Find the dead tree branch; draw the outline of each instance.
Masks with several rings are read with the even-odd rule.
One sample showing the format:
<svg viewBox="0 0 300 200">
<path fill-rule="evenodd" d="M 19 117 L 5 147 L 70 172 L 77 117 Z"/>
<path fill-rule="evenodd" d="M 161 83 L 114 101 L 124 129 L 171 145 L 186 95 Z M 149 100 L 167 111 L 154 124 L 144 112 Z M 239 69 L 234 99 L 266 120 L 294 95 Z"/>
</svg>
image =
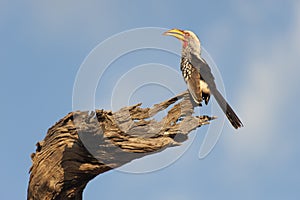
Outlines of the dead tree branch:
<svg viewBox="0 0 300 200">
<path fill-rule="evenodd" d="M 98 110 L 91 112 L 84 112 L 78 111 L 70 113 L 59 121 L 49 129 L 44 140 L 37 143 L 36 153 L 32 153 L 32 166 L 30 170 L 30 179 L 28 189 L 28 200 L 68 199 L 81 200 L 83 191 L 88 182 L 96 176 L 111 169 L 118 167 L 135 159 L 151 154 L 159 152 L 169 147 L 176 146 L 187 140 L 189 133 L 196 128 L 208 123 L 214 117 L 202 116 L 193 116 L 193 109 L 188 92 L 185 92 L 170 99 L 155 105 L 151 108 L 140 108 L 141 104 L 125 107 L 116 112 L 102 110 Z M 155 115 L 161 111 L 166 111 L 173 103 L 177 103 L 167 111 L 167 115 L 159 121 L 155 120 Z"/>
</svg>

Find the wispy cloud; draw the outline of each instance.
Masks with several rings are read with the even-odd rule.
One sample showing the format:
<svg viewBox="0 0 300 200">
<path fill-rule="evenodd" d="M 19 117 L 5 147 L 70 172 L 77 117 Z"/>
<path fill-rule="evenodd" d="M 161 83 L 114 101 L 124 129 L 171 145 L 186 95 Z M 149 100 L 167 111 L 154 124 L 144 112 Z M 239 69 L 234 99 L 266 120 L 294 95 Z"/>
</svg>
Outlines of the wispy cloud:
<svg viewBox="0 0 300 200">
<path fill-rule="evenodd" d="M 281 146 L 282 141 L 286 141 L 286 135 L 279 132 L 281 127 L 284 122 L 284 117 L 280 114 L 284 112 L 285 106 L 290 106 L 287 102 L 289 96 L 299 90 L 297 85 L 300 68 L 297 67 L 300 60 L 298 55 L 300 51 L 299 45 L 300 43 L 300 8 L 299 3 L 295 3 L 295 13 L 297 16 L 290 26 L 289 30 L 283 31 L 280 37 L 267 41 L 261 41 L 258 37 L 255 45 L 248 43 L 252 48 L 251 57 L 244 73 L 244 86 L 240 92 L 239 109 L 246 128 L 241 129 L 237 135 L 227 138 L 226 149 L 228 150 L 227 155 L 231 160 L 229 161 L 236 164 L 238 169 L 242 165 L 243 173 L 245 173 L 253 168 L 252 163 L 264 161 L 264 165 L 269 165 L 271 166 L 275 163 L 265 161 L 265 157 L 282 156 L 275 160 L 284 163 L 288 158 L 284 152 L 280 155 L 273 155 Z M 282 149 L 282 151 L 289 151 L 289 149 Z M 268 52 L 265 51 L 267 45 Z M 237 174 L 239 177 L 241 174 Z"/>
<path fill-rule="evenodd" d="M 118 18 L 116 15 L 118 12 L 119 7 L 114 4 L 116 3 L 109 1 L 99 1 L 92 4 L 79 1 L 72 1 L 68 0 L 63 2 L 59 1 L 51 1 L 35 2 L 30 5 L 31 15 L 33 20 L 31 25 L 35 26 L 39 29 L 43 30 L 45 34 L 49 34 L 52 38 L 55 36 L 62 37 L 68 34 L 71 38 L 70 32 L 76 35 L 83 35 L 86 37 L 92 37 L 92 39 L 110 36 L 113 32 L 108 32 L 108 30 L 115 30 L 118 25 Z"/>
</svg>

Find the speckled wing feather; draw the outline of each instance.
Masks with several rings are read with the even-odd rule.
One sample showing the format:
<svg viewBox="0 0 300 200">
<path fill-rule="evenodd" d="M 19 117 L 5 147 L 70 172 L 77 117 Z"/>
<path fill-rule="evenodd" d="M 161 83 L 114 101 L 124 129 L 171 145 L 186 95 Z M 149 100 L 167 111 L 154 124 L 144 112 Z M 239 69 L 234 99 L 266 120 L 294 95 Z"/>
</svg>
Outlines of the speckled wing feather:
<svg viewBox="0 0 300 200">
<path fill-rule="evenodd" d="M 197 104 L 201 104 L 202 99 L 202 95 L 200 85 L 200 75 L 197 69 L 196 69 L 192 66 L 190 62 L 189 63 L 186 59 L 182 59 L 181 64 L 181 68 L 182 74 L 186 83 L 188 87 L 188 89 L 193 99 Z"/>
</svg>

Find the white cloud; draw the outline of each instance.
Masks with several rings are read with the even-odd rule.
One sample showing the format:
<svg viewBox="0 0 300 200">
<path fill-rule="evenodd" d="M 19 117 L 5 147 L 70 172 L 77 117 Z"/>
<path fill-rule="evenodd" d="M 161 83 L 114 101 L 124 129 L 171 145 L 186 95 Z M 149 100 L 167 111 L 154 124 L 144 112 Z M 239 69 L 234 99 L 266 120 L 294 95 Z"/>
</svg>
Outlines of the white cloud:
<svg viewBox="0 0 300 200">
<path fill-rule="evenodd" d="M 35 1 L 31 5 L 31 13 L 33 22 L 38 28 L 43 30 L 45 34 L 49 34 L 52 37 L 56 35 L 60 37 L 68 33 L 69 37 L 73 36 L 70 33 L 74 32 L 74 34 L 83 34 L 87 37 L 99 38 L 99 35 L 103 37 L 107 37 L 111 35 L 103 35 L 106 34 L 112 34 L 108 31 L 114 30 L 118 24 L 118 19 L 116 15 L 118 7 L 114 5 L 114 3 L 110 1 L 100 1 L 92 3 L 88 3 L 80 1 L 73 1 L 69 0 L 65 1 L 56 1 Z"/>
<path fill-rule="evenodd" d="M 286 139 L 286 135 L 279 132 L 278 129 L 284 124 L 281 114 L 284 110 L 286 106 L 290 106 L 287 102 L 290 95 L 295 95 L 295 91 L 299 91 L 299 86 L 298 75 L 300 72 L 299 64 L 300 60 L 299 54 L 300 50 L 299 46 L 300 42 L 300 5 L 298 2 L 296 11 L 297 15 L 296 20 L 292 22 L 289 30 L 283 30 L 281 35 L 276 40 L 262 41 L 257 40 L 255 44 L 249 43 L 252 48 L 253 52 L 249 52 L 252 56 L 245 72 L 243 81 L 245 86 L 240 92 L 239 112 L 242 117 L 245 127 L 238 132 L 238 134 L 231 137 L 227 137 L 226 149 L 228 150 L 227 155 L 231 159 L 230 162 L 236 163 L 238 167 L 243 167 L 243 173 L 246 173 L 253 168 L 252 163 L 263 162 L 271 167 L 275 163 L 270 163 L 275 160 L 283 164 L 289 157 L 285 156 L 291 152 L 287 149 L 281 149 L 288 152 L 282 153 L 280 159 L 270 159 L 268 164 L 265 160 L 266 157 L 279 156 L 274 154 Z M 267 46 L 268 52 L 264 52 Z"/>
</svg>

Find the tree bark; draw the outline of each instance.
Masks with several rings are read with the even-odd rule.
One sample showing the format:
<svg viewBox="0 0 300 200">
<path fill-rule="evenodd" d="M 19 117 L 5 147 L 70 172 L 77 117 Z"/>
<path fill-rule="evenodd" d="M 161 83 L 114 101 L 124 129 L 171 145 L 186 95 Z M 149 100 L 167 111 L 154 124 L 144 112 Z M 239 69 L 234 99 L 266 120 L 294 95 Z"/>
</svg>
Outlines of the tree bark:
<svg viewBox="0 0 300 200">
<path fill-rule="evenodd" d="M 215 117 L 201 116 L 193 116 L 193 104 L 191 103 L 189 94 L 187 91 L 170 99 L 155 105 L 151 108 L 140 108 L 141 104 L 125 107 L 116 112 L 101 110 L 89 112 L 76 111 L 70 113 L 60 120 L 48 130 L 47 134 L 43 141 L 38 142 L 36 152 L 31 155 L 33 165 L 30 170 L 30 178 L 27 197 L 28 200 L 46 200 L 51 199 L 60 200 L 81 200 L 83 191 L 88 182 L 96 176 L 107 171 L 125 164 L 133 160 L 150 154 L 157 153 L 169 147 L 177 146 L 188 139 L 188 133 L 200 126 L 208 123 Z M 154 117 L 158 112 L 166 110 L 171 105 L 173 105 L 165 116 L 158 122 Z"/>
</svg>

